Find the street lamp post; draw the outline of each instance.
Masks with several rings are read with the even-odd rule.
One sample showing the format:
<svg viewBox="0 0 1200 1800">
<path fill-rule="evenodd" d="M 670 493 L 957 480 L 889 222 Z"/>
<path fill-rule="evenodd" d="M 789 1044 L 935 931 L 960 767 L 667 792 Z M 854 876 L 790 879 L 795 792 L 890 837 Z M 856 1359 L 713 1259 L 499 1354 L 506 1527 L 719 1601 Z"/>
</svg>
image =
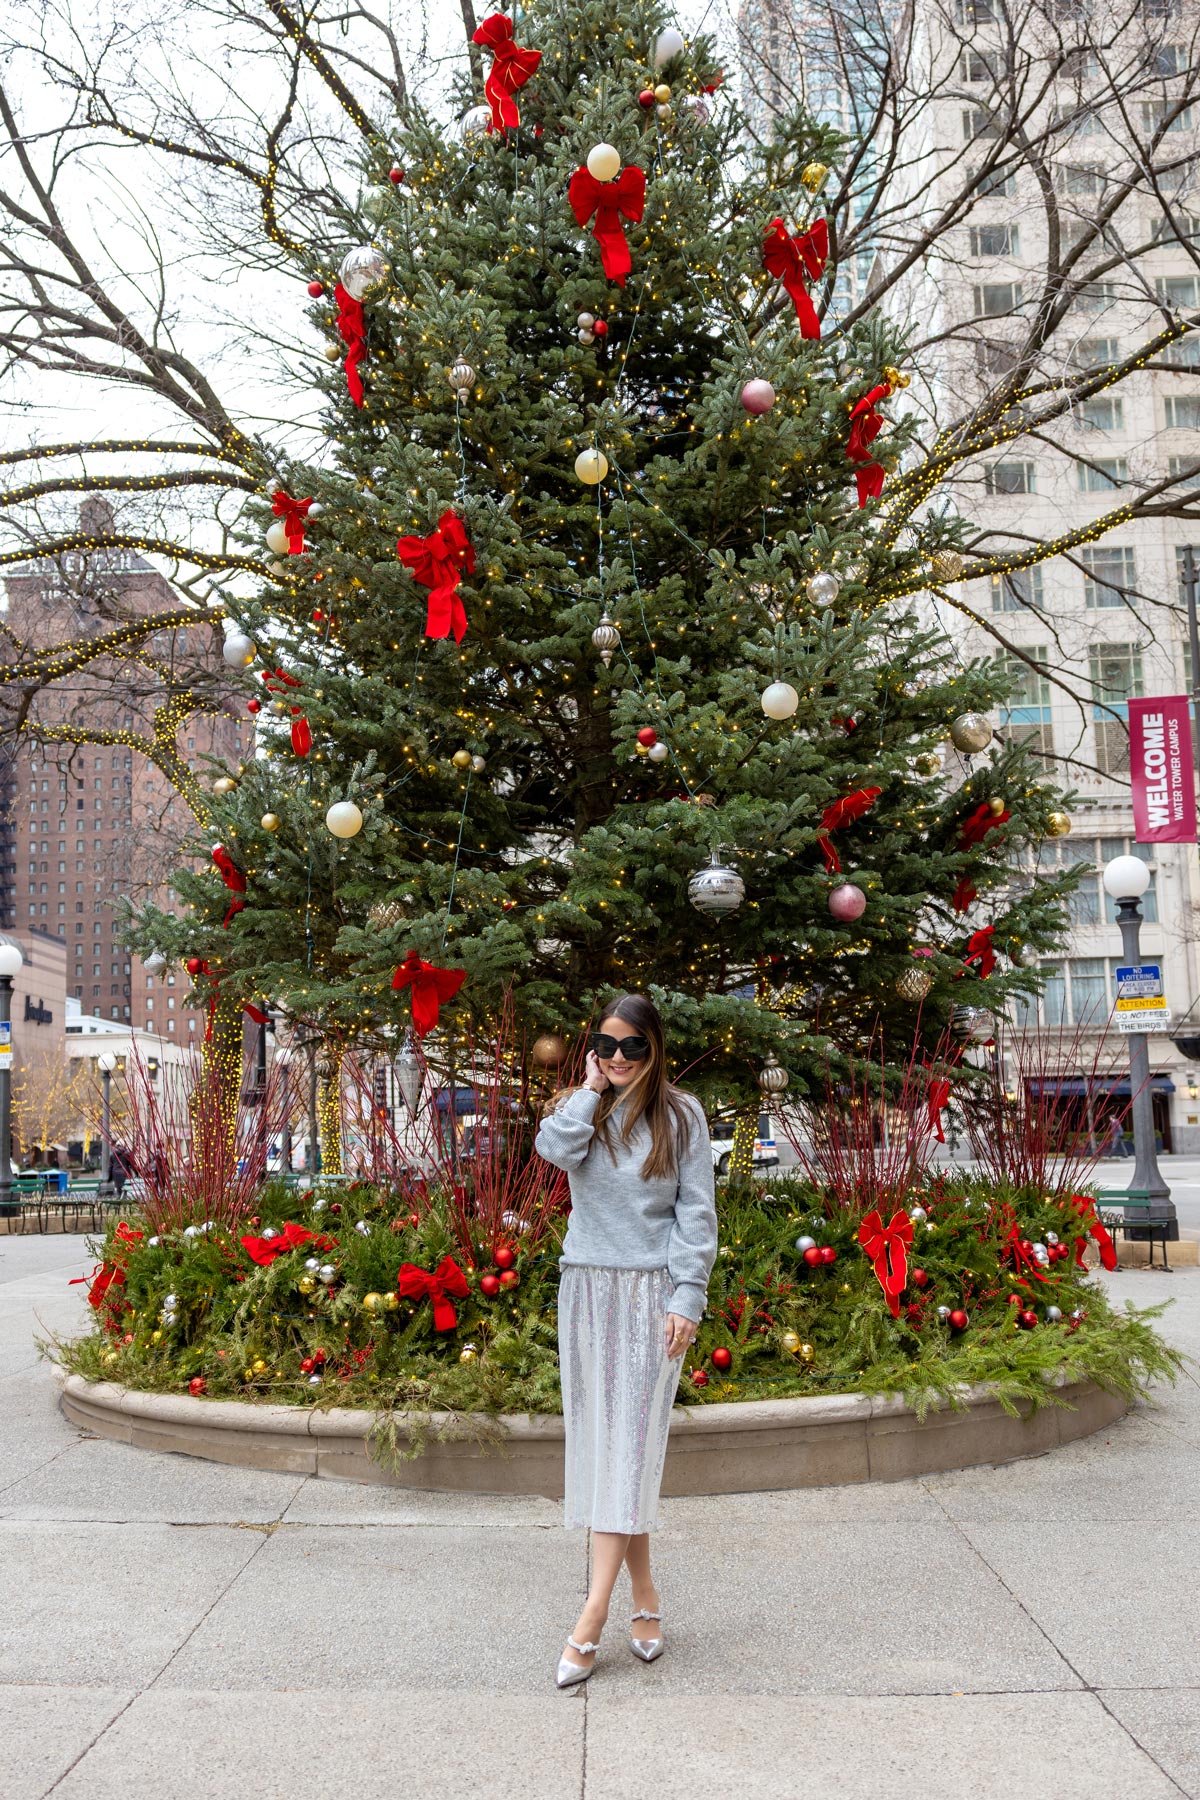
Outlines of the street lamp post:
<svg viewBox="0 0 1200 1800">
<path fill-rule="evenodd" d="M 1141 1032 L 1128 1034 L 1135 1160 L 1130 1190 L 1147 1192 L 1150 1202 L 1149 1217 L 1156 1225 L 1166 1221 L 1168 1238 L 1178 1240 L 1179 1231 L 1175 1206 L 1157 1161 L 1147 1036 Z M 1103 880 L 1106 891 L 1117 903 L 1117 922 L 1121 931 L 1123 953 L 1126 963 L 1135 967 L 1140 961 L 1140 928 L 1143 916 L 1138 902 L 1150 884 L 1150 873 L 1144 862 L 1136 856 L 1119 856 L 1105 866 Z"/>
<path fill-rule="evenodd" d="M 98 1056 L 97 1062 L 102 1078 L 101 1168 L 100 1181 L 101 1188 L 107 1188 L 111 1178 L 110 1132 L 111 1128 L 111 1076 L 117 1064 L 116 1054 L 105 1051 Z"/>
<path fill-rule="evenodd" d="M 12 1195 L 12 1174 L 10 1156 L 11 1116 L 11 1004 L 13 979 L 23 965 L 22 953 L 16 943 L 0 943 L 0 1028 L 0 1103 L 0 1216 L 8 1217 L 20 1208 L 14 1206 Z"/>
</svg>

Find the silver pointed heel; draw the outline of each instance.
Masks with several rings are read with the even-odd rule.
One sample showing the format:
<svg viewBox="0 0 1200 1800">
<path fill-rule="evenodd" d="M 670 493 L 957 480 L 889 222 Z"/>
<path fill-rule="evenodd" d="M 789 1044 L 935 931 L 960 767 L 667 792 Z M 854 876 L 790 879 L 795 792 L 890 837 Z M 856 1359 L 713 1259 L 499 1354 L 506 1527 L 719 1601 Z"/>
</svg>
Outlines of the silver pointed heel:
<svg viewBox="0 0 1200 1800">
<path fill-rule="evenodd" d="M 664 1638 L 660 1629 L 659 1638 L 647 1642 L 639 1639 L 630 1633 L 630 1647 L 638 1658 L 646 1662 L 652 1661 L 662 1654 L 664 1647 Z M 642 1618 L 662 1620 L 662 1613 L 639 1608 L 632 1616 L 632 1623 Z"/>
<path fill-rule="evenodd" d="M 586 1679 L 593 1673 L 595 1662 L 587 1666 L 577 1665 L 564 1657 L 560 1657 L 556 1675 L 556 1684 L 560 1689 Z M 579 1643 L 569 1635 L 566 1643 L 583 1655 L 599 1649 L 599 1642 L 594 1643 L 590 1642 Z"/>
</svg>

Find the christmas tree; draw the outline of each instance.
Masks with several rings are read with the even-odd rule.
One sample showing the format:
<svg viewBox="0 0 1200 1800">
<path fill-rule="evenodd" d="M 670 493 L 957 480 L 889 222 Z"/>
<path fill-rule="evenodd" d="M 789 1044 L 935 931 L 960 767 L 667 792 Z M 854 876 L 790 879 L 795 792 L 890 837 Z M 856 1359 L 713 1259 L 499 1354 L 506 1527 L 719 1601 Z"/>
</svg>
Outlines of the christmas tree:
<svg viewBox="0 0 1200 1800">
<path fill-rule="evenodd" d="M 862 1048 L 877 1028 L 905 1046 L 918 1028 L 933 1045 L 954 1013 L 963 1036 L 986 1036 L 990 1012 L 1034 980 L 1022 957 L 1056 942 L 1066 881 L 1016 876 L 1042 837 L 1067 828 L 1038 765 L 981 718 L 1009 689 L 997 663 L 963 662 L 909 598 L 918 571 L 954 579 L 962 525 L 928 509 L 917 524 L 889 522 L 888 481 L 911 439 L 905 322 L 881 313 L 838 327 L 836 245 L 820 203 L 829 168 L 854 148 L 801 112 L 762 150 L 751 146 L 707 41 L 684 43 L 661 7 L 633 0 L 542 0 L 480 25 L 486 101 L 466 75 L 453 130 L 411 103 L 366 153 L 361 193 L 298 264 L 326 347 L 328 455 L 283 469 L 251 518 L 268 572 L 226 645 L 260 725 L 260 755 L 214 805 L 219 843 L 207 874 L 178 876 L 190 917 L 141 916 L 137 946 L 189 956 L 201 1001 L 259 1002 L 315 1023 L 333 1052 L 365 1036 L 494 1019 L 510 984 L 523 1025 L 572 1038 L 613 989 L 645 990 L 662 1006 L 675 1065 L 703 1098 L 757 1114 L 759 1071 L 773 1054 L 797 1091 L 822 1092 L 830 1060 Z"/>
</svg>

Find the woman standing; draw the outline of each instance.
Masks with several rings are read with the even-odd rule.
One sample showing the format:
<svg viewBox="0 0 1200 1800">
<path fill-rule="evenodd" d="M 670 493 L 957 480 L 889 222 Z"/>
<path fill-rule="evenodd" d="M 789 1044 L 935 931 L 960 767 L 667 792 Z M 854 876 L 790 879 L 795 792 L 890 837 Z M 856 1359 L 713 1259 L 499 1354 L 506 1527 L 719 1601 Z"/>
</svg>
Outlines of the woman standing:
<svg viewBox="0 0 1200 1800">
<path fill-rule="evenodd" d="M 668 1080 L 662 1024 L 653 1003 L 639 994 L 624 994 L 606 1008 L 599 1030 L 591 1034 L 585 1086 L 559 1097 L 538 1130 L 534 1148 L 549 1162 L 569 1174 L 572 1207 L 560 1259 L 558 1330 L 565 1433 L 564 1526 L 592 1532 L 592 1573 L 588 1597 L 557 1667 L 557 1685 L 561 1688 L 589 1677 L 621 1561 L 629 1568 L 634 1604 L 631 1649 L 647 1662 L 663 1650 L 661 1599 L 651 1580 L 648 1533 L 655 1523 L 671 1413 L 687 1347 L 695 1336 L 718 1246 L 710 1136 L 702 1107 Z"/>
</svg>

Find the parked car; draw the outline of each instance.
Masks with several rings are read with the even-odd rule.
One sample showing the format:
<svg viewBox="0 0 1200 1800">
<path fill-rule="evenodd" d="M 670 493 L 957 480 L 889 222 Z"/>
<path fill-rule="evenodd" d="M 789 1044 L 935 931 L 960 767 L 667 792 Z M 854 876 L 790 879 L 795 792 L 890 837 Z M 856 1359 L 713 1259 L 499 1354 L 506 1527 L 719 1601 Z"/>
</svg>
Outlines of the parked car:
<svg viewBox="0 0 1200 1800">
<path fill-rule="evenodd" d="M 774 1133 L 774 1126 L 770 1115 L 765 1112 L 759 1115 L 758 1130 L 753 1153 L 753 1166 L 758 1169 L 779 1167 L 780 1159 Z M 734 1124 L 733 1120 L 718 1120 L 710 1124 L 713 1164 L 717 1174 L 723 1178 L 728 1175 L 733 1148 Z"/>
</svg>

